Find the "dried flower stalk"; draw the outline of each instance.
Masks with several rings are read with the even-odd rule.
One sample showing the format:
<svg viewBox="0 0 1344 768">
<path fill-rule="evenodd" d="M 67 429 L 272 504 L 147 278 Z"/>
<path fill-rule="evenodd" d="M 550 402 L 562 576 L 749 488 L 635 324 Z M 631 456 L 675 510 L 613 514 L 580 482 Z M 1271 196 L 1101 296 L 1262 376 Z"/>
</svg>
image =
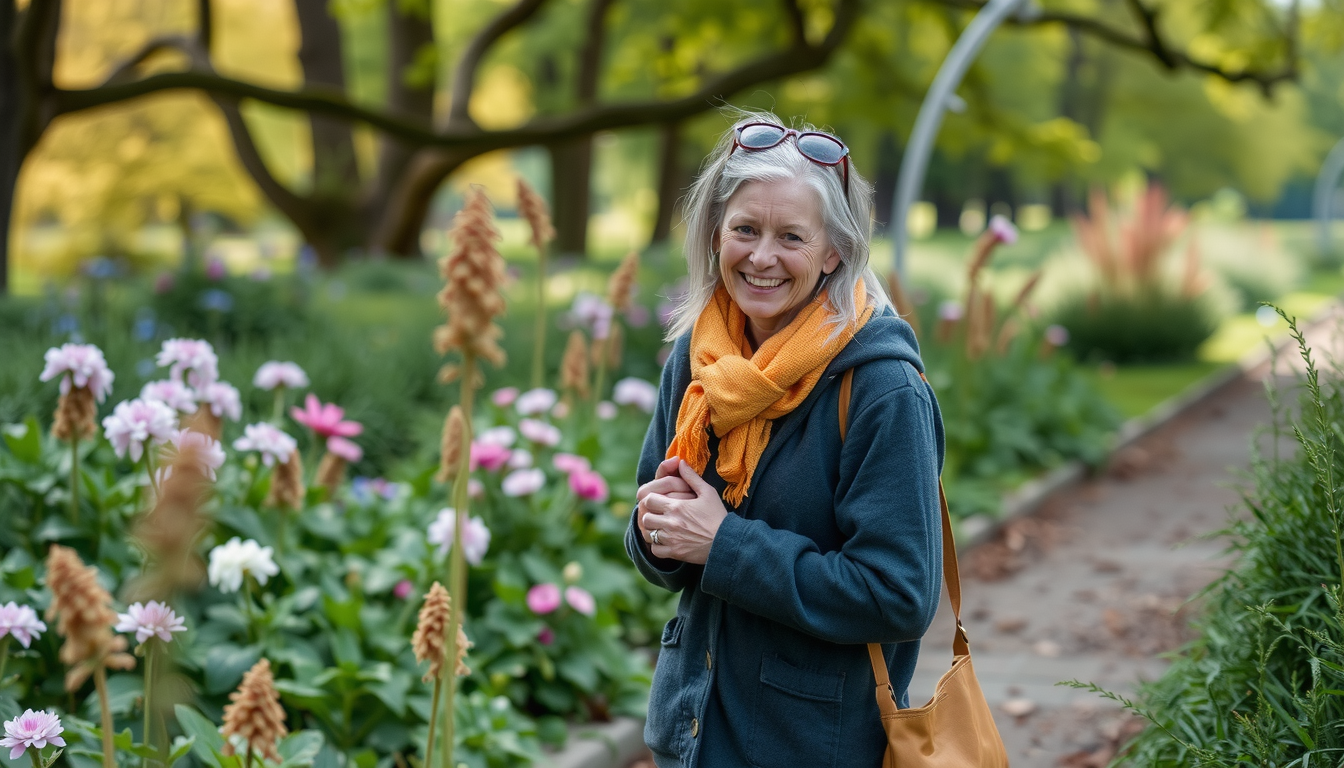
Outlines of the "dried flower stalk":
<svg viewBox="0 0 1344 768">
<path fill-rule="evenodd" d="M 177 590 L 198 588 L 205 574 L 203 563 L 196 551 L 196 544 L 210 521 L 200 510 L 212 491 L 212 485 L 204 472 L 199 443 L 184 440 L 182 445 L 170 460 L 168 477 L 160 485 L 154 505 L 136 524 L 132 535 L 146 551 L 148 565 L 132 589 L 133 599 L 167 601 Z"/>
<path fill-rule="evenodd" d="M 474 188 L 468 192 L 466 204 L 456 216 L 450 235 L 454 242 L 453 249 L 440 260 L 440 271 L 447 284 L 438 295 L 440 306 L 447 312 L 447 322 L 434 330 L 434 348 L 441 355 L 452 351 L 486 360 L 498 366 L 504 364 L 505 354 L 497 343 L 503 331 L 492 321 L 506 310 L 501 291 L 506 276 L 503 260 L 494 244 L 500 237 L 493 225 L 490 204 L 482 192 Z"/>
<path fill-rule="evenodd" d="M 426 595 L 424 604 L 419 612 L 417 627 L 412 638 L 412 645 L 418 663 L 429 661 L 430 667 L 422 679 L 426 682 L 439 677 L 446 657 L 446 634 L 451 612 L 451 597 L 446 589 L 436 580 Z M 457 628 L 457 652 L 456 675 L 461 676 L 471 673 L 465 662 L 466 650 L 472 646 L 460 624 Z"/>
<path fill-rule="evenodd" d="M 591 361 L 594 366 L 615 370 L 619 368 L 622 358 L 624 341 L 623 337 L 624 333 L 622 323 L 613 321 L 606 339 L 593 344 L 591 348 Z"/>
<path fill-rule="evenodd" d="M 622 313 L 629 309 L 632 299 L 639 266 L 639 253 L 633 250 L 624 259 L 608 280 L 608 302 L 616 313 Z"/>
<path fill-rule="evenodd" d="M 529 223 L 532 234 L 531 243 L 540 252 L 544 252 L 546 245 L 555 238 L 556 232 L 552 224 L 548 206 L 543 198 L 528 185 L 524 179 L 518 178 L 518 188 L 519 210 L 522 215 Z"/>
<path fill-rule="evenodd" d="M 347 465 L 347 460 L 329 451 L 325 451 L 320 461 L 314 479 L 314 484 L 327 490 L 328 499 L 334 496 L 344 479 Z"/>
<path fill-rule="evenodd" d="M 57 619 L 57 632 L 66 638 L 59 652 L 59 659 L 70 668 L 65 679 L 66 690 L 74 692 L 96 669 L 107 668 L 126 670 L 134 668 L 135 660 L 126 650 L 127 644 L 124 637 L 112 634 L 112 627 L 117 621 L 117 616 L 110 606 L 112 596 L 98 583 L 96 567 L 85 566 L 75 550 L 59 545 L 52 545 L 47 560 L 47 584 L 54 597 L 46 613 L 47 620 Z"/>
<path fill-rule="evenodd" d="M 270 488 L 265 501 L 266 505 L 276 508 L 296 511 L 301 509 L 306 492 L 303 480 L 303 468 L 300 453 L 296 450 L 291 454 L 286 462 L 276 464 L 272 475 Z"/>
<path fill-rule="evenodd" d="M 95 435 L 97 431 L 96 421 L 97 407 L 94 394 L 88 387 L 71 386 L 67 392 L 61 395 L 54 415 L 52 434 L 56 439 L 64 441 L 79 440 Z"/>
<path fill-rule="evenodd" d="M 446 417 L 441 440 L 441 459 L 440 470 L 435 478 L 441 482 L 447 482 L 456 478 L 459 472 L 464 445 L 465 431 L 465 425 L 461 407 L 455 405 Z"/>
<path fill-rule="evenodd" d="M 587 399 L 589 395 L 589 357 L 588 346 L 584 334 L 576 328 L 570 335 L 562 361 L 561 372 L 561 380 L 562 388 L 573 391 L 580 399 Z"/>
<path fill-rule="evenodd" d="M 234 746 L 229 739 L 234 735 L 240 736 L 247 742 L 249 753 L 257 753 L 278 763 L 282 760 L 275 745 L 287 734 L 284 710 L 280 705 L 269 660 L 262 658 L 244 676 L 239 688 L 229 696 L 232 703 L 224 707 L 224 724 L 220 733 L 226 740 L 224 755 L 234 755 Z"/>
<path fill-rule="evenodd" d="M 888 274 L 888 291 L 900 317 L 908 322 L 918 337 L 920 331 L 918 314 L 915 307 L 906 293 L 899 275 L 894 271 Z"/>
</svg>

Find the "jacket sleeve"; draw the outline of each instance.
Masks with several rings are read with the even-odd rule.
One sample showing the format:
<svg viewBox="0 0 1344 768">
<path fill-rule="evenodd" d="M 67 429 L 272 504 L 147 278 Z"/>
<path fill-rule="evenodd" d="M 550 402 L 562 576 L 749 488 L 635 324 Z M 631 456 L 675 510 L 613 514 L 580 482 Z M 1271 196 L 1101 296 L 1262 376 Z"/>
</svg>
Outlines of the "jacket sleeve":
<svg viewBox="0 0 1344 768">
<path fill-rule="evenodd" d="M 931 623 L 940 598 L 942 535 L 938 480 L 942 442 L 941 423 L 929 390 L 906 365 L 905 381 L 850 414 L 848 436 L 840 450 L 840 470 L 834 505 L 835 521 L 847 539 L 840 550 L 822 553 L 812 539 L 791 531 L 772 528 L 763 521 L 730 514 L 719 529 L 704 568 L 701 589 L 743 609 L 833 643 L 905 642 L 920 638 Z"/>
<path fill-rule="evenodd" d="M 644 441 L 637 470 L 637 484 L 642 485 L 652 480 L 672 440 L 681 397 L 685 387 L 679 380 L 678 371 L 683 366 L 684 350 L 689 340 L 684 337 L 677 342 L 662 373 L 657 404 Z M 642 575 L 652 583 L 675 593 L 699 580 L 703 566 L 654 556 L 640 534 L 636 517 L 638 510 L 637 505 L 632 511 L 625 538 L 626 552 Z"/>
</svg>

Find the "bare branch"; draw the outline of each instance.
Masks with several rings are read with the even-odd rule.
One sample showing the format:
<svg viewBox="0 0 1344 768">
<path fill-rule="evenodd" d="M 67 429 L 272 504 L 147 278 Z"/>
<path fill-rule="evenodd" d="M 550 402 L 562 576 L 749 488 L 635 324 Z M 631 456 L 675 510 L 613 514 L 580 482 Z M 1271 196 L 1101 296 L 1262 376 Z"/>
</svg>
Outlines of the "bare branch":
<svg viewBox="0 0 1344 768">
<path fill-rule="evenodd" d="M 1177 68 L 1177 63 L 1165 43 L 1158 27 L 1157 19 L 1158 11 L 1154 9 L 1148 9 L 1141 0 L 1126 0 L 1126 4 L 1138 19 L 1144 30 L 1147 41 L 1147 47 L 1160 62 L 1168 69 L 1173 69 Z"/>
<path fill-rule="evenodd" d="M 197 36 L 197 46 L 208 55 L 211 50 L 213 42 L 213 27 L 212 4 L 211 0 L 197 0 L 198 23 Z"/>
<path fill-rule="evenodd" d="M 138 66 L 160 51 L 175 50 L 185 53 L 192 58 L 194 64 L 200 69 L 197 39 L 179 35 L 170 35 L 150 39 L 136 52 L 122 61 L 103 82 L 104 86 L 130 81 Z"/>
<path fill-rule="evenodd" d="M 615 0 L 592 0 L 585 26 L 585 41 L 579 53 L 579 63 L 576 76 L 576 94 L 578 102 L 585 105 L 595 102 L 600 77 L 602 54 L 605 44 L 605 21 L 607 12 Z"/>
<path fill-rule="evenodd" d="M 284 186 L 270 171 L 260 153 L 236 100 L 214 97 L 214 101 L 224 116 L 240 161 L 268 199 L 296 224 L 305 220 L 308 209 L 307 202 Z"/>
<path fill-rule="evenodd" d="M 453 74 L 448 121 L 450 125 L 458 122 L 471 123 L 468 108 L 474 85 L 476 71 L 482 59 L 492 45 L 506 33 L 526 21 L 544 4 L 547 0 L 519 0 L 515 5 L 497 16 L 473 37 L 458 62 Z"/>
<path fill-rule="evenodd" d="M 781 0 L 781 4 L 785 15 L 788 20 L 790 29 L 792 33 L 794 41 L 799 43 L 806 42 L 806 31 L 805 18 L 802 10 L 796 0 Z"/>
</svg>

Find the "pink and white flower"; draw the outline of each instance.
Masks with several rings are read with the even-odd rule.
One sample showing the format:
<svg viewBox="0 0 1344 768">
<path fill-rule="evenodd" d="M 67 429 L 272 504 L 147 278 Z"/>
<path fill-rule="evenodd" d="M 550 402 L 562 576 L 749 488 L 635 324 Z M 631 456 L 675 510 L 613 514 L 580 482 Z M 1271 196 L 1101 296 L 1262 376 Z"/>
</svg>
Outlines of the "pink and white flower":
<svg viewBox="0 0 1344 768">
<path fill-rule="evenodd" d="M 542 583 L 534 586 L 527 592 L 526 602 L 530 610 L 537 614 L 542 615 L 553 612 L 561 606 L 561 591 L 558 585 L 551 583 Z"/>
<path fill-rule="evenodd" d="M 144 400 L 154 400 L 164 403 L 177 412 L 185 414 L 194 413 L 197 409 L 196 395 L 193 391 L 180 381 L 170 379 L 147 382 L 141 390 L 140 397 Z"/>
<path fill-rule="evenodd" d="M 609 489 L 604 477 L 599 473 L 588 470 L 580 470 L 569 474 L 569 485 L 576 495 L 582 499 L 600 502 L 605 502 L 609 495 Z"/>
<path fill-rule="evenodd" d="M 266 584 L 270 576 L 278 574 L 279 570 L 273 559 L 273 549 L 269 547 L 262 547 L 254 540 L 243 541 L 238 537 L 234 537 L 226 543 L 212 549 L 209 555 L 208 576 L 209 583 L 219 588 L 221 592 L 236 592 L 240 590 L 245 576 L 251 575 L 262 585 Z"/>
<path fill-rule="evenodd" d="M 268 467 L 272 466 L 277 462 L 285 464 L 297 449 L 297 444 L 294 438 L 269 423 L 261 422 L 244 427 L 244 436 L 234 441 L 233 446 L 236 450 L 261 452 L 263 464 Z"/>
<path fill-rule="evenodd" d="M 487 429 L 478 434 L 475 439 L 478 443 L 496 445 L 508 448 L 513 446 L 517 438 L 517 433 L 512 427 L 506 426 L 499 426 Z"/>
<path fill-rule="evenodd" d="M 161 445 L 169 441 L 177 434 L 177 413 L 169 406 L 158 400 L 134 399 L 117 404 L 112 414 L 104 418 L 102 423 L 105 436 L 112 445 L 117 457 L 121 458 L 129 452 L 132 461 L 138 462 L 149 445 Z"/>
<path fill-rule="evenodd" d="M 657 386 L 645 380 L 633 377 L 627 377 L 616 382 L 613 389 L 612 400 L 619 405 L 633 405 L 646 413 L 653 413 L 657 403 Z"/>
<path fill-rule="evenodd" d="M 939 305 L 938 314 L 941 321 L 950 323 L 960 321 L 964 314 L 964 310 L 960 302 L 953 300 L 945 300 Z"/>
<path fill-rule="evenodd" d="M 525 439 L 542 446 L 553 447 L 561 441 L 562 434 L 558 428 L 545 422 L 534 419 L 522 419 L 519 424 L 519 431 Z"/>
<path fill-rule="evenodd" d="M 506 466 L 511 469 L 525 469 L 532 466 L 534 459 L 532 453 L 524 449 L 516 449 L 511 452 Z"/>
<path fill-rule="evenodd" d="M 333 436 L 328 438 L 326 445 L 327 450 L 334 455 L 344 460 L 349 463 L 357 463 L 363 458 L 363 451 L 361 447 L 355 443 L 345 438 L 337 436 Z"/>
<path fill-rule="evenodd" d="M 564 594 L 565 600 L 574 610 L 587 616 L 593 616 L 596 611 L 596 607 L 595 600 L 590 593 L 578 586 L 570 586 L 565 589 Z"/>
<path fill-rule="evenodd" d="M 503 387 L 492 392 L 490 397 L 493 404 L 501 408 L 505 408 L 513 404 L 517 399 L 520 393 L 518 387 Z"/>
<path fill-rule="evenodd" d="M 392 591 L 393 596 L 401 600 L 407 599 L 412 593 L 414 585 L 410 580 L 403 579 L 396 584 Z"/>
<path fill-rule="evenodd" d="M 164 341 L 161 349 L 156 358 L 157 366 L 169 366 L 169 375 L 172 380 L 180 382 L 184 381 L 194 388 L 202 388 L 218 380 L 218 358 L 211 345 L 208 341 L 196 339 L 177 338 Z"/>
<path fill-rule="evenodd" d="M 564 452 L 555 454 L 552 460 L 554 467 L 558 470 L 567 474 L 571 474 L 580 471 L 587 471 L 591 469 L 591 463 L 584 457 L 574 454 Z"/>
<path fill-rule="evenodd" d="M 511 497 L 519 497 L 529 495 L 538 491 L 545 485 L 545 473 L 538 468 L 516 470 L 507 475 L 501 482 L 501 489 L 504 494 Z"/>
<path fill-rule="evenodd" d="M 291 415 L 295 421 L 307 427 L 320 437 L 351 437 L 361 434 L 363 430 L 362 424 L 352 421 L 344 421 L 344 409 L 334 404 L 322 404 L 315 395 L 309 393 L 305 399 L 305 405 L 303 409 L 291 407 Z"/>
<path fill-rule="evenodd" d="M 32 640 L 40 637 L 41 633 L 47 630 L 45 623 L 40 620 L 33 608 L 26 606 L 21 606 L 12 601 L 0 607 L 0 637 L 12 636 L 25 648 L 29 647 Z"/>
<path fill-rule="evenodd" d="M 599 419 L 607 421 L 615 419 L 619 412 L 616 404 L 608 400 L 602 400 L 595 405 L 595 413 Z"/>
<path fill-rule="evenodd" d="M 600 297 L 588 292 L 581 292 L 576 296 L 570 311 L 570 315 L 574 322 L 589 329 L 596 340 L 606 339 L 609 334 L 614 312 L 613 307 Z"/>
<path fill-rule="evenodd" d="M 1070 336 L 1068 329 L 1062 325 L 1052 324 L 1045 329 L 1044 333 L 1044 337 L 1047 342 L 1053 346 L 1058 347 L 1062 347 L 1068 344 Z"/>
<path fill-rule="evenodd" d="M 227 418 L 233 421 L 241 420 L 242 410 L 240 394 L 236 387 L 225 382 L 217 381 L 197 388 L 195 394 L 197 402 L 202 405 L 208 405 L 211 412 L 218 418 Z"/>
<path fill-rule="evenodd" d="M 463 554 L 466 561 L 473 565 L 480 565 L 488 549 L 491 538 L 491 533 L 480 517 L 473 517 L 463 521 L 464 535 L 464 543 Z M 429 526 L 427 537 L 430 544 L 436 544 L 440 555 L 446 555 L 452 546 L 455 535 L 454 509 L 445 507 L 439 512 L 435 521 Z"/>
<path fill-rule="evenodd" d="M 515 403 L 515 408 L 520 415 L 527 416 L 539 415 L 547 412 L 557 403 L 558 395 L 554 390 L 543 388 L 535 388 L 527 391 L 519 395 Z"/>
<path fill-rule="evenodd" d="M 192 430 L 178 430 L 171 440 L 177 454 L 189 447 L 199 460 L 202 472 L 212 481 L 216 480 L 216 471 L 224 463 L 226 456 L 221 443 L 209 435 Z M 172 466 L 163 466 L 157 479 L 160 484 L 171 475 Z"/>
<path fill-rule="evenodd" d="M 309 386 L 309 380 L 305 372 L 296 363 L 285 361 L 270 361 L 263 364 L 255 374 L 253 382 L 254 386 L 268 391 L 274 390 L 279 387 L 284 387 L 292 389 L 305 387 Z"/>
<path fill-rule="evenodd" d="M 999 242 L 1009 245 L 1014 244 L 1018 238 L 1018 232 L 1015 226 L 1005 217 L 1001 215 L 994 215 L 990 220 L 987 227 L 987 231 Z"/>
<path fill-rule="evenodd" d="M 512 452 L 507 448 L 496 444 L 473 442 L 471 447 L 470 466 L 473 470 L 478 467 L 491 471 L 497 471 L 506 466 Z"/>
<path fill-rule="evenodd" d="M 0 740 L 0 747 L 10 748 L 9 759 L 16 760 L 23 755 L 28 748 L 41 750 L 49 744 L 60 747 L 65 747 L 66 743 L 62 737 L 63 729 L 58 715 L 44 711 L 35 711 L 28 709 L 21 715 L 4 723 L 5 737 Z"/>
<path fill-rule="evenodd" d="M 111 392 L 115 376 L 108 367 L 102 351 L 93 345 L 66 343 L 56 348 L 49 348 L 44 355 L 45 366 L 38 380 L 45 382 L 60 376 L 60 390 L 63 395 L 68 393 L 73 381 L 74 387 L 87 387 L 94 395 L 97 402 L 102 403 Z"/>
<path fill-rule="evenodd" d="M 127 613 L 118 614 L 119 623 L 113 629 L 118 632 L 135 632 L 136 642 L 142 644 L 152 637 L 156 637 L 165 643 L 173 641 L 172 633 L 186 631 L 184 619 L 176 615 L 173 609 L 166 604 L 156 601 L 151 601 L 147 604 L 135 603 L 128 608 Z"/>
</svg>

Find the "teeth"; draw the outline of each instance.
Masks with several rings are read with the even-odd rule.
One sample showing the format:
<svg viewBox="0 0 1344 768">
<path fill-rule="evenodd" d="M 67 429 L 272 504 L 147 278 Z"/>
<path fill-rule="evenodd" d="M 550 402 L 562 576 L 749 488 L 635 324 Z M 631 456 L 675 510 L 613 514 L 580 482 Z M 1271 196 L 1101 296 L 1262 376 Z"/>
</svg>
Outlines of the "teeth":
<svg viewBox="0 0 1344 768">
<path fill-rule="evenodd" d="M 746 281 L 753 286 L 769 288 L 778 286 L 786 282 L 782 279 L 771 279 L 757 278 L 744 273 L 743 276 Z"/>
</svg>

